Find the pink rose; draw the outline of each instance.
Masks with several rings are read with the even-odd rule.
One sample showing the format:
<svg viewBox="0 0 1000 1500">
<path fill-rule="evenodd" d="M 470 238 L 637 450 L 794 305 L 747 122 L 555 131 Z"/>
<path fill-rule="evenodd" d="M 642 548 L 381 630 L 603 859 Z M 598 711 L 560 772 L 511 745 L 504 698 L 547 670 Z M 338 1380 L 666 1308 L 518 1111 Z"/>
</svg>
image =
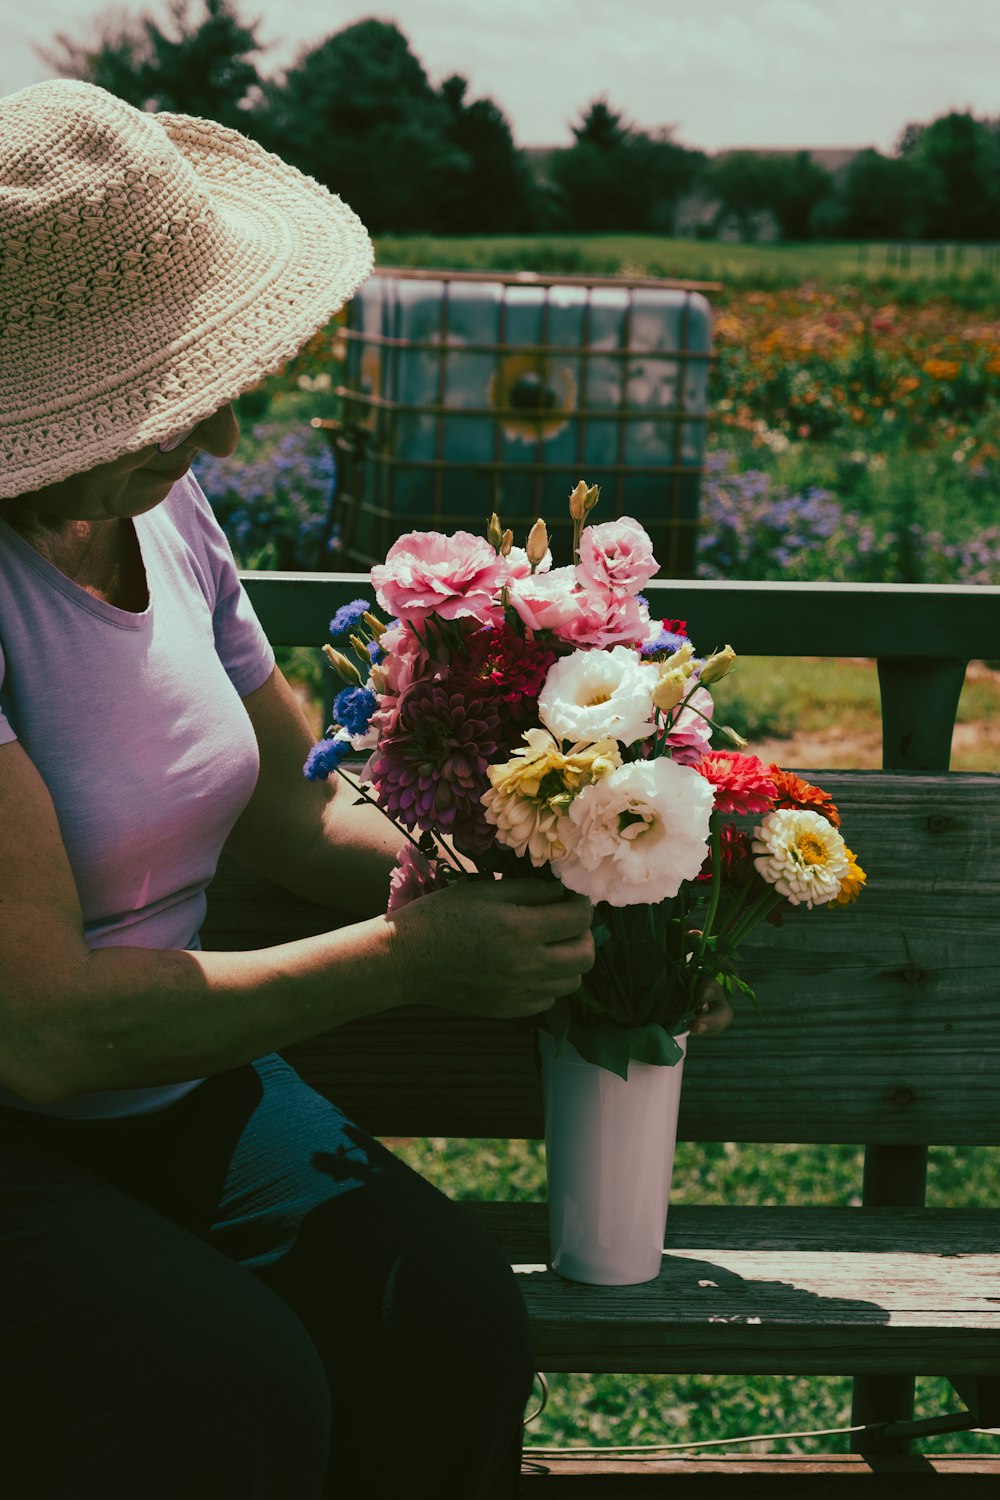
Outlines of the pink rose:
<svg viewBox="0 0 1000 1500">
<path fill-rule="evenodd" d="M 654 575 L 659 565 L 653 554 L 650 538 L 640 524 L 630 517 L 622 517 L 617 520 L 591 526 L 584 529 L 580 540 L 578 573 L 586 587 L 602 590 L 612 589 L 632 595 L 639 593 Z"/>
<path fill-rule="evenodd" d="M 435 532 L 411 532 L 399 538 L 389 550 L 385 563 L 372 568 L 371 576 L 379 605 L 391 614 L 418 624 L 432 614 L 448 620 L 469 616 L 483 623 L 499 623 L 503 616 L 502 606 L 495 597 L 507 577 L 506 563 L 485 539 L 460 531 L 449 536 Z"/>
</svg>

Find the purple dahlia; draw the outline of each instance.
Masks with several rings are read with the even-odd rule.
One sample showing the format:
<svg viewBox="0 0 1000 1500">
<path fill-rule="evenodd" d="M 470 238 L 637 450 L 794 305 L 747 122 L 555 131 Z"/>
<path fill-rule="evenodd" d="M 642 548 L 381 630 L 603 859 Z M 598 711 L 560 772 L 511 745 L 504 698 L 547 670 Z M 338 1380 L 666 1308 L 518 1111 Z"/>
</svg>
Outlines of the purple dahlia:
<svg viewBox="0 0 1000 1500">
<path fill-rule="evenodd" d="M 488 849 L 494 837 L 479 799 L 489 787 L 486 768 L 498 749 L 499 712 L 492 703 L 470 700 L 441 683 L 420 682 L 404 694 L 392 732 L 381 740 L 370 773 L 381 806 L 407 828 L 436 826 L 452 836 L 459 848 L 473 852 Z"/>
</svg>

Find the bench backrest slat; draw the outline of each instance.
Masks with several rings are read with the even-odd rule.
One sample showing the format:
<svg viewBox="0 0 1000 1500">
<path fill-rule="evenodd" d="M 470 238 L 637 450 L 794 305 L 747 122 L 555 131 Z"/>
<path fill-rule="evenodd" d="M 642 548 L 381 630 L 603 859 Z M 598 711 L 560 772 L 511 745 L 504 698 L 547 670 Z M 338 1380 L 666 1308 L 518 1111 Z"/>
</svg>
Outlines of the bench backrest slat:
<svg viewBox="0 0 1000 1500">
<path fill-rule="evenodd" d="M 1000 784 L 1000 775 L 954 775 L 945 778 L 874 772 L 809 773 L 832 792 L 843 813 L 845 834 L 869 874 L 869 887 L 856 907 L 789 914 L 780 932 L 765 923 L 748 946 L 745 974 L 758 990 L 762 1014 L 746 1005 L 725 1037 L 694 1044 L 686 1069 L 679 1131 L 684 1139 L 810 1142 L 1000 1144 Z M 543 1128 L 533 1031 L 439 1012 L 404 1011 L 336 1029 L 288 1053 L 313 1082 L 370 1130 L 384 1135 L 539 1136 Z M 223 868 L 212 888 L 205 946 L 249 949 L 336 925 L 328 910 L 300 902 L 231 867 Z"/>
</svg>

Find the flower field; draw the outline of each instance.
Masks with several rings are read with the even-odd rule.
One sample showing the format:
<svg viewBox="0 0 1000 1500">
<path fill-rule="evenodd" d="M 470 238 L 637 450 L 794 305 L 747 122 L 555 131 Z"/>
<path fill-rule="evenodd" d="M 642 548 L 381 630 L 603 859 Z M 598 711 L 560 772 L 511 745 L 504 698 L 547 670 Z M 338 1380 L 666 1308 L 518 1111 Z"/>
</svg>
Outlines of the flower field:
<svg viewBox="0 0 1000 1500">
<path fill-rule="evenodd" d="M 887 302 L 858 287 L 825 288 L 814 284 L 775 291 L 735 290 L 718 297 L 715 323 L 714 420 L 701 511 L 700 569 L 702 576 L 847 581 L 999 583 L 1000 571 L 1000 308 L 989 303 L 973 312 L 946 297 Z"/>
</svg>

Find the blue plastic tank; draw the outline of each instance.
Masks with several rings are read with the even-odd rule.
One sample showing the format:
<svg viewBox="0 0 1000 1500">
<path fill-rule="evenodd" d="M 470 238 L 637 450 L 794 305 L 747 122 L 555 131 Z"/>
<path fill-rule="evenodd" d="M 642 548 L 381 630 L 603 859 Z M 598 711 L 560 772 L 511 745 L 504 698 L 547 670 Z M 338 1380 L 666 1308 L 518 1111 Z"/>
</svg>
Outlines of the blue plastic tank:
<svg viewBox="0 0 1000 1500">
<path fill-rule="evenodd" d="M 680 283 L 380 269 L 349 304 L 344 327 L 341 457 L 343 468 L 335 515 L 344 567 L 370 567 L 401 533 L 417 529 L 482 531 L 493 510 L 521 545 L 534 517 L 543 516 L 552 535 L 556 563 L 569 561 L 568 495 L 580 478 L 602 487 L 595 521 L 631 514 L 649 530 L 663 577 L 692 576 L 708 401 L 711 311 L 702 292 Z"/>
</svg>

